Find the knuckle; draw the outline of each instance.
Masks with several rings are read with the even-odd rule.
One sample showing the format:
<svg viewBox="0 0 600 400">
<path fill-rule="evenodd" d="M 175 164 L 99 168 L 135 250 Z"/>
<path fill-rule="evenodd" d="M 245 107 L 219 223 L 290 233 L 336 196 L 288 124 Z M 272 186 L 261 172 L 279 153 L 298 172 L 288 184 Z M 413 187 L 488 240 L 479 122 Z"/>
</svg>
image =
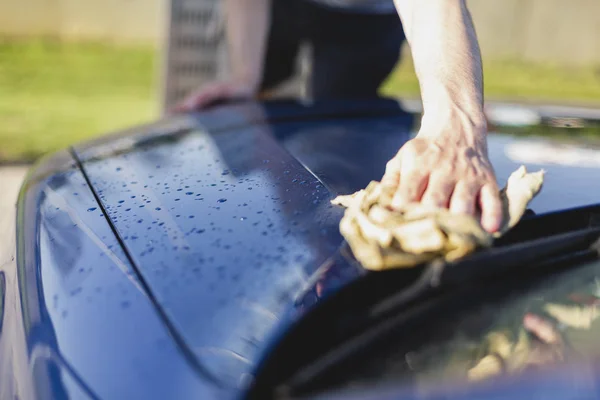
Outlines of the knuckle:
<svg viewBox="0 0 600 400">
<path fill-rule="evenodd" d="M 426 201 L 430 204 L 438 206 L 441 206 L 445 204 L 447 199 L 446 198 L 442 193 L 437 192 L 431 194 L 427 196 Z"/>
<path fill-rule="evenodd" d="M 402 176 L 406 177 L 407 184 L 411 185 L 415 185 L 419 183 L 423 178 L 423 174 L 419 168 L 413 164 L 404 164 L 401 169 Z"/>
<path fill-rule="evenodd" d="M 395 157 L 386 163 L 385 168 L 386 172 L 391 172 L 399 170 L 399 167 L 398 162 Z"/>
<path fill-rule="evenodd" d="M 476 181 L 472 180 L 464 179 L 456 185 L 455 191 L 459 196 L 468 197 L 474 197 L 479 191 L 481 187 Z"/>
<path fill-rule="evenodd" d="M 423 152 L 419 143 L 414 140 L 408 142 L 403 145 L 400 151 L 403 157 L 404 158 L 415 159 L 419 157 Z"/>
</svg>

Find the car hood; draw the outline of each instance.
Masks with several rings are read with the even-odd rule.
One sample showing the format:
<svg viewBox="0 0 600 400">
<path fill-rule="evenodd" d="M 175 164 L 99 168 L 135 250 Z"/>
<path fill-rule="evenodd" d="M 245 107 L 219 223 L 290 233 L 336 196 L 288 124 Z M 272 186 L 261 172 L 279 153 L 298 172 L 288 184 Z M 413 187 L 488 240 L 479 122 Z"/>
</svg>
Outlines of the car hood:
<svg viewBox="0 0 600 400">
<path fill-rule="evenodd" d="M 231 105 L 194 115 L 179 116 L 75 148 L 76 157 L 150 297 L 163 312 L 180 341 L 212 376 L 229 386 L 239 387 L 249 382 L 256 367 L 274 341 L 314 303 L 364 274 L 362 269 L 338 254 L 343 241 L 337 227 L 343 211 L 330 205 L 330 199 L 341 193 L 350 193 L 381 177 L 387 160 L 414 134 L 415 116 L 399 108 L 396 102 L 345 102 L 305 105 L 289 103 Z M 547 171 L 545 188 L 531 206 L 536 213 L 597 203 L 599 191 L 593 181 L 600 167 L 600 152 L 575 144 L 567 144 L 535 136 L 518 137 L 500 130 L 489 137 L 489 153 L 501 183 L 521 164 Z"/>
</svg>

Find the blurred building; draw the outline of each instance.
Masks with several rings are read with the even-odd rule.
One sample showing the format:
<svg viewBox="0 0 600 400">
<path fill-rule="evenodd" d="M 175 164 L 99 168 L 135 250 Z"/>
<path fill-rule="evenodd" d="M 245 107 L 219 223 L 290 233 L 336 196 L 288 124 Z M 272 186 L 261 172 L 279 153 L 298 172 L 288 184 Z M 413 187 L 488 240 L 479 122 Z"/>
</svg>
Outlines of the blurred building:
<svg viewBox="0 0 600 400">
<path fill-rule="evenodd" d="M 190 92 L 189 91 L 207 81 L 224 78 L 228 74 L 224 19 L 220 0 L 170 0 L 166 21 L 167 27 L 165 46 L 163 70 L 164 77 L 162 91 L 163 106 L 166 111 Z"/>
</svg>

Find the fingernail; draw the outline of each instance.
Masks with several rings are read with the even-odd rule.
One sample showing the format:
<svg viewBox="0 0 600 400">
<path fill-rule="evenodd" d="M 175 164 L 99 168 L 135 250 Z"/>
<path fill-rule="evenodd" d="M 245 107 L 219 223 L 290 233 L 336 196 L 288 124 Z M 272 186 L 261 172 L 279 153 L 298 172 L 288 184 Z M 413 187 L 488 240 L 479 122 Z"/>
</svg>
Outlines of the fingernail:
<svg viewBox="0 0 600 400">
<path fill-rule="evenodd" d="M 500 228 L 500 223 L 501 222 L 496 219 L 492 219 L 487 218 L 482 220 L 482 225 L 487 232 L 492 233 L 493 233 L 497 232 Z"/>
</svg>

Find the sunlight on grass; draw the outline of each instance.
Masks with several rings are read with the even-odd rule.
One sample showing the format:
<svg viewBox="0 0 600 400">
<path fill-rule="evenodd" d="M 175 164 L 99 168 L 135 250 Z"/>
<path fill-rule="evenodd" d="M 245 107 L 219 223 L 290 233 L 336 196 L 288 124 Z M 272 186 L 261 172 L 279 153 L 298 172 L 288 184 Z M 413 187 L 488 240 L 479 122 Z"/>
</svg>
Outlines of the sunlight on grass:
<svg viewBox="0 0 600 400">
<path fill-rule="evenodd" d="M 576 67 L 569 68 L 552 65 L 525 63 L 513 60 L 498 60 L 484 63 L 484 78 L 485 94 L 487 99 L 533 102 L 537 101 L 546 103 L 565 104 L 587 104 L 600 107 L 600 66 Z M 419 97 L 419 86 L 410 59 L 405 59 L 384 85 L 382 93 L 393 96 L 403 95 L 415 97 Z"/>
<path fill-rule="evenodd" d="M 0 39 L 0 161 L 26 161 L 86 139 L 157 118 L 159 110 L 156 74 L 157 52 L 150 47 L 123 47 L 94 43 L 64 43 L 45 40 L 10 41 Z M 600 104 L 600 67 L 562 68 L 549 65 L 526 64 L 516 61 L 496 61 L 485 64 L 485 90 L 488 99 L 507 99 L 515 101 L 540 101 L 560 104 L 571 103 L 587 103 Z M 391 96 L 418 97 L 419 87 L 409 58 L 406 58 L 383 86 L 382 93 Z"/>
<path fill-rule="evenodd" d="M 155 52 L 150 48 L 116 47 L 98 44 L 80 44 L 43 41 L 9 42 L 0 40 L 0 123 L 0 161 L 32 160 L 44 153 L 56 150 L 78 141 L 155 118 L 158 110 L 155 88 Z"/>
</svg>

